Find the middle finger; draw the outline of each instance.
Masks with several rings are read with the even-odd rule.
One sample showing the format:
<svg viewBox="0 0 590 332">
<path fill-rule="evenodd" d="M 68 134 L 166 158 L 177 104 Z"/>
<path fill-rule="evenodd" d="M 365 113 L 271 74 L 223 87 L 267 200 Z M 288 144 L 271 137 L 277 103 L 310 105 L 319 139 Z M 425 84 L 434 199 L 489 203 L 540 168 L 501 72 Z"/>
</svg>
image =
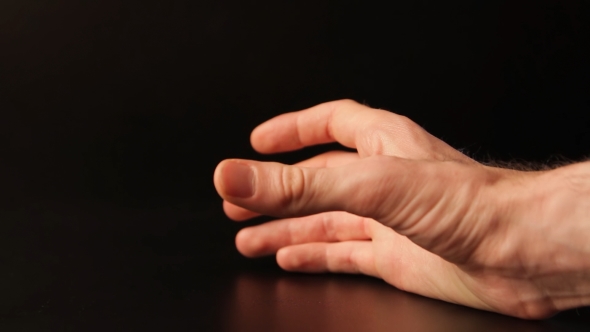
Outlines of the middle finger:
<svg viewBox="0 0 590 332">
<path fill-rule="evenodd" d="M 344 212 L 338 211 L 324 213 L 298 218 L 288 218 L 242 229 L 236 236 L 236 246 L 241 253 L 248 257 L 255 257 L 274 254 L 280 249 L 287 246 L 312 242 L 336 242 L 354 240 L 371 240 L 370 224 L 372 220 Z"/>
</svg>

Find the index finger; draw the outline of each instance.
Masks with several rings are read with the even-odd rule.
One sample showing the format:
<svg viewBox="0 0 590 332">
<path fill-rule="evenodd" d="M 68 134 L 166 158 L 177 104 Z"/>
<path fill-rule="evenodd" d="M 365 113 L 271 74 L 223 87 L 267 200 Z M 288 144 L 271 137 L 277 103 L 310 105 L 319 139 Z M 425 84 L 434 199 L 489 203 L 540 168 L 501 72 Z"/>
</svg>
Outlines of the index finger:
<svg viewBox="0 0 590 332">
<path fill-rule="evenodd" d="M 398 115 L 382 110 L 373 109 L 350 100 L 339 100 L 318 105 L 302 111 L 283 114 L 269 120 L 255 128 L 251 136 L 251 143 L 255 150 L 261 153 L 271 153 L 291 151 L 313 145 L 336 142 L 350 148 L 357 148 L 358 140 L 361 136 L 361 132 L 369 128 L 374 124 L 385 120 L 384 118 Z"/>
<path fill-rule="evenodd" d="M 370 108 L 350 100 L 341 100 L 321 104 L 302 111 L 283 114 L 268 121 L 255 128 L 251 136 L 251 143 L 255 150 L 261 153 L 273 153 L 290 151 L 313 145 L 326 143 L 337 142 L 347 147 L 356 149 L 360 157 L 365 157 L 373 155 L 384 155 L 395 156 L 408 159 L 447 160 L 454 160 L 471 164 L 475 161 L 430 134 L 417 124 L 404 116 L 383 110 Z"/>
</svg>

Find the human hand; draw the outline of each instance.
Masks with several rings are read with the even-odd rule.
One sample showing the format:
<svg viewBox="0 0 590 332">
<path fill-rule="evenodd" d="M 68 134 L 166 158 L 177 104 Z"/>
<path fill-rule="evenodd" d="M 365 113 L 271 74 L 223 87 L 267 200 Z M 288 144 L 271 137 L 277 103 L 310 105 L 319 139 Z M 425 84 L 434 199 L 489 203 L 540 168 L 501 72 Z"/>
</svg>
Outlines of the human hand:
<svg viewBox="0 0 590 332">
<path fill-rule="evenodd" d="M 382 279 L 399 289 L 451 302 L 525 318 L 543 318 L 565 309 L 590 304 L 590 165 L 583 163 L 544 172 L 524 172 L 483 166 L 429 134 L 407 118 L 385 111 L 372 109 L 351 101 L 338 101 L 322 104 L 303 111 L 280 115 L 254 129 L 251 138 L 252 146 L 262 154 L 296 150 L 308 146 L 336 141 L 345 146 L 356 149 L 358 153 L 332 152 L 320 155 L 293 166 L 244 160 L 226 160 L 219 164 L 214 175 L 215 186 L 224 200 L 224 211 L 233 220 L 246 220 L 260 213 L 285 219 L 242 229 L 236 237 L 237 249 L 247 257 L 275 254 L 279 265 L 287 271 L 361 273 Z"/>
</svg>

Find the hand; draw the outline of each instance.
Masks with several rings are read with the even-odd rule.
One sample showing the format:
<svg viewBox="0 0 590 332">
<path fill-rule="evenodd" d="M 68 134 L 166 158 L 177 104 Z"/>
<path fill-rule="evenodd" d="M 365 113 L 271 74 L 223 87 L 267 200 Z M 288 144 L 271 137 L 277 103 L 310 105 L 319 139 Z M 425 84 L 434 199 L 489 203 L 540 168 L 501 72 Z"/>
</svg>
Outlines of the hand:
<svg viewBox="0 0 590 332">
<path fill-rule="evenodd" d="M 590 304 L 590 165 L 583 163 L 544 172 L 524 172 L 483 166 L 429 134 L 409 119 L 389 112 L 369 108 L 351 101 L 335 101 L 302 111 L 280 115 L 256 128 L 251 135 L 252 146 L 262 154 L 296 150 L 308 146 L 336 141 L 345 146 L 356 149 L 357 153 L 329 152 L 292 166 L 243 160 L 226 160 L 219 164 L 214 175 L 215 186 L 223 198 L 226 215 L 235 220 L 246 220 L 261 213 L 286 219 L 242 229 L 236 236 L 238 251 L 249 257 L 276 254 L 277 263 L 287 271 L 361 273 L 382 279 L 399 289 L 451 302 L 525 318 L 543 318 L 565 309 Z"/>
</svg>

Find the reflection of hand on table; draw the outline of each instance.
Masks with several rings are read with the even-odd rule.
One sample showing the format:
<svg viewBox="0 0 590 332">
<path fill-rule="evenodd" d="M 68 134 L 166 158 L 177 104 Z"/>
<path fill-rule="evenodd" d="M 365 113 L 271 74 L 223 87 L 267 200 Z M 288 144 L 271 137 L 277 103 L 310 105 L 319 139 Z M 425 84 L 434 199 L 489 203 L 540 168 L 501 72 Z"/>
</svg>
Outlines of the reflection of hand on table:
<svg viewBox="0 0 590 332">
<path fill-rule="evenodd" d="M 277 153 L 334 141 L 356 149 L 357 153 L 335 151 L 320 155 L 293 166 L 245 160 L 225 160 L 217 167 L 214 177 L 216 188 L 224 200 L 225 213 L 234 220 L 246 220 L 260 213 L 285 219 L 243 229 L 237 235 L 236 244 L 240 252 L 248 257 L 276 254 L 278 264 L 288 271 L 361 273 L 380 278 L 400 289 L 438 299 L 525 318 L 542 318 L 568 308 L 590 304 L 590 163 L 581 163 L 543 172 L 525 172 L 484 166 L 432 136 L 407 118 L 385 111 L 372 109 L 351 101 L 338 101 L 319 105 L 303 111 L 280 115 L 254 129 L 251 138 L 252 146 L 261 153 Z"/>
</svg>

